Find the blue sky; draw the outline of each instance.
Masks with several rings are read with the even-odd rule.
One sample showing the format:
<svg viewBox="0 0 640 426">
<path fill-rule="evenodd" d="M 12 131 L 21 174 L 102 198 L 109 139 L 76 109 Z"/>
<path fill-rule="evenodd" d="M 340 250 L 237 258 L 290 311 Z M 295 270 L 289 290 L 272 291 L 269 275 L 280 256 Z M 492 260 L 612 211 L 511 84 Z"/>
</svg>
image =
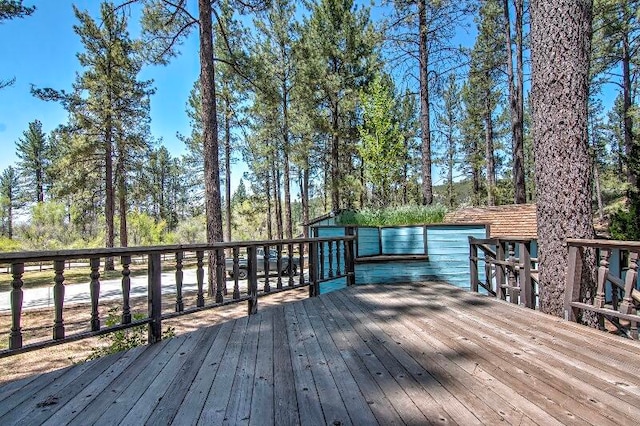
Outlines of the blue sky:
<svg viewBox="0 0 640 426">
<path fill-rule="evenodd" d="M 98 16 L 100 0 L 30 0 L 25 5 L 35 5 L 37 10 L 31 17 L 7 21 L 0 25 L 0 81 L 15 77 L 17 82 L 13 86 L 0 90 L 0 171 L 16 162 L 15 143 L 27 128 L 29 122 L 38 119 L 43 123 L 43 130 L 47 133 L 67 120 L 67 114 L 59 104 L 42 101 L 29 95 L 31 85 L 69 90 L 75 78 L 76 72 L 80 70 L 76 55 L 82 48 L 79 38 L 72 30 L 77 21 L 72 10 L 72 3 L 82 10 L 88 10 L 94 18 Z M 176 132 L 187 134 L 191 131 L 184 109 L 191 88 L 199 73 L 197 37 L 193 34 L 180 49 L 182 54 L 175 58 L 166 66 L 147 66 L 140 75 L 140 79 L 153 79 L 157 91 L 151 101 L 152 135 L 163 138 L 163 143 L 175 156 L 184 152 L 183 144 L 176 137 Z M 137 19 L 133 15 L 129 22 L 137 27 Z M 130 32 L 135 36 L 135 28 Z"/>
</svg>

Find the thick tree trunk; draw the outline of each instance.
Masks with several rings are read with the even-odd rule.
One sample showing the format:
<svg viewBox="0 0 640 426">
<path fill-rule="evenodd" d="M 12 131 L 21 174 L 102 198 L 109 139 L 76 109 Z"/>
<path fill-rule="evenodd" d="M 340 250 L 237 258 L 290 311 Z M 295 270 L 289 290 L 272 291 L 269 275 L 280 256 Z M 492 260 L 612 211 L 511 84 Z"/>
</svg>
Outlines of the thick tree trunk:
<svg viewBox="0 0 640 426">
<path fill-rule="evenodd" d="M 127 211 L 128 209 L 127 198 L 127 194 L 125 170 L 125 156 L 121 145 L 116 167 L 117 173 L 117 179 L 119 211 L 119 218 L 120 222 L 119 229 L 120 247 L 128 247 Z"/>
<path fill-rule="evenodd" d="M 427 40 L 426 0 L 420 0 L 418 5 L 419 31 L 419 52 L 420 82 L 420 113 L 422 164 L 422 203 L 429 206 L 433 201 L 433 195 L 431 165 L 431 145 L 430 122 L 429 85 L 428 77 L 429 71 L 429 58 Z"/>
<path fill-rule="evenodd" d="M 331 207 L 332 211 L 337 212 L 340 208 L 340 189 L 341 173 L 339 165 L 339 138 L 338 134 L 339 130 L 339 117 L 338 104 L 336 100 L 332 108 L 332 124 L 331 147 Z"/>
<path fill-rule="evenodd" d="M 198 0 L 199 14 L 200 66 L 200 84 L 202 96 L 202 125 L 204 168 L 205 200 L 207 243 L 211 244 L 223 241 L 221 205 L 219 161 L 218 154 L 218 127 L 216 109 L 215 75 L 212 24 L 212 8 L 209 0 Z M 218 286 L 224 287 L 224 283 L 218 283 L 215 272 L 217 265 L 224 264 L 224 255 L 222 251 L 218 251 L 218 255 L 209 254 L 208 292 L 209 296 L 215 295 Z"/>
<path fill-rule="evenodd" d="M 624 139 L 625 155 L 627 159 L 627 179 L 632 188 L 637 188 L 639 180 L 639 171 L 635 165 L 637 159 L 633 157 L 636 153 L 634 149 L 633 130 L 633 122 L 631 114 L 632 100 L 631 92 L 632 88 L 630 63 L 631 64 L 629 37 L 628 32 L 624 32 L 622 42 L 622 68 L 623 100 L 622 110 L 623 118 L 623 135 Z"/>
<path fill-rule="evenodd" d="M 282 92 L 283 108 L 283 127 L 282 131 L 283 143 L 284 192 L 284 199 L 285 215 L 284 220 L 285 236 L 288 240 L 292 238 L 292 221 L 291 202 L 290 179 L 290 171 L 289 156 L 290 144 L 289 137 L 288 96 L 288 90 L 285 79 L 283 78 Z"/>
<path fill-rule="evenodd" d="M 113 159 L 112 155 L 113 149 L 111 121 L 108 117 L 106 121 L 104 148 L 105 162 L 105 211 L 106 233 L 106 248 L 113 248 L 115 239 L 115 228 L 114 224 L 115 208 L 114 183 L 113 180 Z M 112 256 L 105 259 L 104 271 L 110 271 L 114 270 L 114 260 Z"/>
<path fill-rule="evenodd" d="M 271 172 L 267 171 L 265 182 L 265 189 L 267 205 L 267 216 L 266 218 L 267 236 L 268 241 L 273 239 L 272 220 L 272 209 L 271 190 L 270 173 Z"/>
<path fill-rule="evenodd" d="M 512 143 L 514 191 L 514 200 L 515 204 L 526 203 L 526 190 L 524 166 L 523 119 L 524 121 L 523 88 L 523 45 L 522 33 L 523 19 L 523 0 L 514 0 L 515 8 L 515 21 L 514 25 L 516 32 L 517 84 L 514 84 L 514 76 L 511 35 L 511 24 L 509 8 L 509 0 L 504 0 L 503 3 L 505 23 L 505 28 L 507 59 L 507 81 L 509 89 L 509 99 L 511 123 Z"/>
<path fill-rule="evenodd" d="M 276 210 L 276 230 L 278 239 L 283 239 L 283 218 L 282 205 L 281 178 L 281 173 L 274 158 L 273 168 L 274 184 L 274 198 Z"/>
<path fill-rule="evenodd" d="M 533 132 L 534 139 L 540 272 L 540 305 L 543 312 L 561 316 L 563 309 L 563 301 L 567 268 L 566 238 L 594 238 L 592 219 L 591 174 L 592 165 L 588 147 L 587 123 L 588 107 L 589 64 L 592 2 L 587 0 L 570 0 L 559 2 L 552 0 L 533 0 L 531 4 L 532 78 Z M 583 289 L 593 290 L 591 279 L 594 260 L 591 254 L 585 261 Z"/>
<path fill-rule="evenodd" d="M 307 160 L 307 163 L 302 171 L 301 199 L 302 205 L 302 218 L 303 224 L 307 224 L 309 221 L 309 165 Z M 308 226 L 303 226 L 304 237 L 307 238 L 309 237 Z"/>
</svg>

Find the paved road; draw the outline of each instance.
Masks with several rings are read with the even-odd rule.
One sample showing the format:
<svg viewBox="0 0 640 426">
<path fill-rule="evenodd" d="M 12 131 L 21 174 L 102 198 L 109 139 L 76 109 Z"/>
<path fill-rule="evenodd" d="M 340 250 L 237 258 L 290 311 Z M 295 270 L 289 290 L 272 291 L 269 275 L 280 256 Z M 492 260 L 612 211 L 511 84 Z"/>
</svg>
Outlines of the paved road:
<svg viewBox="0 0 640 426">
<path fill-rule="evenodd" d="M 23 309 L 30 309 L 54 306 L 53 293 L 53 285 L 46 287 L 23 289 Z M 89 281 L 86 283 L 65 285 L 65 306 L 76 303 L 85 303 L 90 302 L 90 294 Z M 122 299 L 121 279 L 116 279 L 100 280 L 100 301 Z M 146 296 L 148 284 L 147 275 L 131 277 L 131 297 Z M 197 290 L 196 269 L 183 269 L 183 291 Z M 162 273 L 162 294 L 176 294 L 175 272 Z M 10 310 L 10 291 L 2 291 L 0 295 L 0 312 Z M 240 291 L 246 292 L 246 281 L 240 281 Z M 229 281 L 227 285 L 232 289 L 233 281 Z M 206 276 L 205 278 L 205 292 L 206 290 Z"/>
</svg>

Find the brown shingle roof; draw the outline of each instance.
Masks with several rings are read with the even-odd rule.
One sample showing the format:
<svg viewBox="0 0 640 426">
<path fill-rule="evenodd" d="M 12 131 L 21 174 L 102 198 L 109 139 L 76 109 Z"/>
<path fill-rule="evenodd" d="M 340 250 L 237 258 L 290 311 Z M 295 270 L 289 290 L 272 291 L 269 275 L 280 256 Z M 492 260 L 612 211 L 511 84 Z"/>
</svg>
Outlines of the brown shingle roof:
<svg viewBox="0 0 640 426">
<path fill-rule="evenodd" d="M 476 207 L 466 208 L 453 212 L 448 213 L 445 217 L 445 223 L 481 223 L 490 225 L 490 237 L 510 237 L 537 238 L 537 229 L 536 204 L 520 204 L 518 205 L 509 205 L 485 207 Z"/>
</svg>

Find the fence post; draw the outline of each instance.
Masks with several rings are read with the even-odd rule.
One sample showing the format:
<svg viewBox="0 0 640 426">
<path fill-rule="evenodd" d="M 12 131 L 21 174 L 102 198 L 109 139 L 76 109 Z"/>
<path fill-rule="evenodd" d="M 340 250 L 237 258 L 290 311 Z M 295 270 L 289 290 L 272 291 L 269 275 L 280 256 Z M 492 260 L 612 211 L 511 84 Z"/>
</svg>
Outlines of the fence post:
<svg viewBox="0 0 640 426">
<path fill-rule="evenodd" d="M 521 242 L 519 248 L 520 262 L 521 264 L 519 273 L 520 273 L 521 299 L 525 307 L 535 309 L 535 303 L 531 278 L 531 265 L 530 246 L 530 242 Z"/>
<path fill-rule="evenodd" d="M 506 295 L 505 290 L 502 286 L 506 284 L 505 269 L 504 265 L 496 263 L 495 266 L 496 290 L 496 297 L 503 300 L 506 300 Z M 505 252 L 504 247 L 502 241 L 498 239 L 496 246 L 496 261 L 501 262 L 505 260 Z"/>
<path fill-rule="evenodd" d="M 583 248 L 576 246 L 569 246 L 568 260 L 567 281 L 565 287 L 564 316 L 565 320 L 576 322 L 576 313 L 574 309 L 570 304 L 574 301 L 578 301 L 580 292 L 581 279 L 583 263 L 582 254 L 583 256 Z"/>
<path fill-rule="evenodd" d="M 347 277 L 347 286 L 351 286 L 356 284 L 355 277 L 355 256 L 354 239 L 346 241 L 344 255 L 345 253 L 345 266 Z M 346 227 L 345 232 L 346 236 L 355 236 L 354 227 Z"/>
<path fill-rule="evenodd" d="M 161 253 L 152 253 L 148 255 L 148 315 L 150 319 L 148 333 L 148 340 L 149 344 L 159 342 L 162 337 L 161 317 L 162 313 L 161 304 L 162 300 L 161 295 Z"/>
<path fill-rule="evenodd" d="M 257 307 L 258 299 L 257 295 L 258 291 L 257 272 L 257 251 L 255 246 L 248 246 L 247 249 L 247 259 L 248 281 L 248 289 L 250 297 L 248 301 L 248 314 L 252 315 L 257 313 Z"/>
<path fill-rule="evenodd" d="M 23 299 L 23 292 L 22 288 L 23 284 L 22 278 L 24 271 L 24 263 L 13 263 L 11 266 L 12 281 L 11 300 L 12 324 L 9 342 L 9 349 L 17 349 L 22 347 L 23 343 L 23 338 L 21 328 L 21 319 Z"/>
<path fill-rule="evenodd" d="M 477 246 L 473 237 L 469 236 L 468 238 L 470 251 L 469 255 L 470 263 L 470 287 L 473 292 L 478 292 L 478 250 Z"/>
<path fill-rule="evenodd" d="M 313 297 L 317 296 L 319 292 L 317 288 L 318 285 L 317 280 L 318 258 L 318 252 L 317 241 L 310 241 L 309 246 L 309 297 Z"/>
<path fill-rule="evenodd" d="M 53 332 L 53 339 L 57 340 L 65 338 L 65 329 L 63 317 L 63 308 L 65 287 L 64 286 L 64 274 L 65 260 L 56 260 L 54 263 L 55 278 L 54 279 L 55 284 L 54 287 L 54 294 L 55 316 Z"/>
</svg>

